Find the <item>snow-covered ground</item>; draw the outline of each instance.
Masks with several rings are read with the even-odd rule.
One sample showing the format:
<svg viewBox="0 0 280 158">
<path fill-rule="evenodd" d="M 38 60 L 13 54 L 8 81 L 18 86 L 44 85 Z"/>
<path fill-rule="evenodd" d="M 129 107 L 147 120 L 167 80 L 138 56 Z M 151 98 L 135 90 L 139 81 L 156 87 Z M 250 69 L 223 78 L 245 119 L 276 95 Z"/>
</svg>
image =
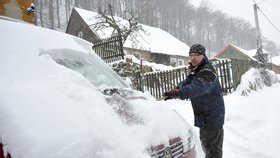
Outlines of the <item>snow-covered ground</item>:
<svg viewBox="0 0 280 158">
<path fill-rule="evenodd" d="M 148 124 L 144 127 L 137 126 L 129 127 L 123 123 L 116 114 L 107 104 L 95 87 L 78 73 L 57 64 L 47 55 L 39 56 L 38 47 L 42 50 L 48 50 L 49 48 L 64 49 L 67 45 L 77 51 L 81 52 L 91 47 L 78 45 L 80 40 L 71 36 L 45 29 L 45 35 L 42 35 L 42 29 L 26 24 L 21 24 L 0 20 L 0 99 L 0 141 L 5 145 L 5 149 L 14 152 L 13 158 L 32 157 L 78 158 L 77 157 L 115 158 L 150 157 L 138 149 L 145 149 L 148 142 L 157 142 L 169 136 L 161 133 L 153 127 L 165 128 L 169 134 L 184 135 L 180 130 L 184 125 L 171 122 L 177 119 L 174 115 L 170 115 L 170 119 L 162 117 L 169 114 L 168 109 L 173 109 L 189 122 L 189 124 L 193 125 L 193 115 L 190 102 L 180 100 L 156 101 L 151 97 L 142 108 L 135 108 L 138 114 L 146 115 Z M 276 83 L 271 87 L 264 87 L 256 91 L 252 91 L 246 96 L 241 96 L 241 91 L 245 89 L 254 78 L 254 70 L 252 69 L 243 76 L 242 82 L 237 91 L 229 95 L 225 96 L 226 112 L 224 144 L 224 158 L 278 158 L 280 154 L 280 114 L 279 98 L 280 84 Z M 56 35 L 57 39 L 49 39 L 51 33 Z M 157 124 L 159 120 L 164 121 L 165 125 Z M 34 47 L 27 47 L 31 40 Z M 149 136 L 156 139 L 148 141 Z M 34 38 L 43 40 L 34 42 Z M 136 101 L 139 106 L 143 101 Z M 152 114 L 149 110 L 158 111 Z M 194 132 L 199 132 L 196 127 Z"/>
</svg>

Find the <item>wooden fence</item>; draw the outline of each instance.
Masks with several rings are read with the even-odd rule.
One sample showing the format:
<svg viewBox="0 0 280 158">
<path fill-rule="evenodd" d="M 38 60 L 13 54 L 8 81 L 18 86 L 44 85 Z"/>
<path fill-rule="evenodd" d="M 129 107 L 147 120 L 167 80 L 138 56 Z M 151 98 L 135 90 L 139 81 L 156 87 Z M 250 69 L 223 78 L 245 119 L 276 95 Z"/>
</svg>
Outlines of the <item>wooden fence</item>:
<svg viewBox="0 0 280 158">
<path fill-rule="evenodd" d="M 159 72 L 147 73 L 141 76 L 139 72 L 138 77 L 138 89 L 144 91 L 148 91 L 156 98 L 157 98 L 161 97 L 164 92 L 174 88 L 178 85 L 177 84 L 181 82 L 187 78 L 188 73 L 187 67 L 182 68 L 164 71 Z M 247 60 L 241 60 L 236 59 L 232 60 L 219 60 L 211 61 L 217 72 L 224 94 L 230 93 L 235 90 L 239 83 L 240 83 L 241 77 L 249 68 L 249 61 Z"/>
<path fill-rule="evenodd" d="M 240 84 L 242 75 L 248 71 L 251 66 L 251 64 L 249 60 L 235 59 L 231 59 L 231 64 L 232 78 L 232 82 L 234 90 L 236 90 L 237 86 Z"/>
<path fill-rule="evenodd" d="M 110 63 L 116 61 L 118 61 L 124 59 L 124 56 L 123 49 L 121 49 L 121 46 L 122 40 L 120 37 L 116 36 L 113 37 L 101 40 L 97 42 L 93 43 L 94 44 L 93 47 L 92 47 L 96 54 L 100 56 L 106 63 Z"/>
<path fill-rule="evenodd" d="M 140 88 L 139 90 L 145 91 L 149 91 L 154 97 L 158 98 L 166 91 L 175 88 L 179 82 L 181 82 L 186 79 L 187 75 L 187 67 L 185 67 L 183 68 L 170 70 L 152 73 L 147 73 L 139 78 L 138 83 L 138 84 Z"/>
<path fill-rule="evenodd" d="M 222 87 L 224 95 L 225 94 L 230 93 L 232 92 L 234 88 L 233 87 L 231 75 L 231 64 L 229 60 L 215 60 L 217 61 L 212 61 L 212 63 L 216 71 L 219 78 L 220 83 Z"/>
</svg>

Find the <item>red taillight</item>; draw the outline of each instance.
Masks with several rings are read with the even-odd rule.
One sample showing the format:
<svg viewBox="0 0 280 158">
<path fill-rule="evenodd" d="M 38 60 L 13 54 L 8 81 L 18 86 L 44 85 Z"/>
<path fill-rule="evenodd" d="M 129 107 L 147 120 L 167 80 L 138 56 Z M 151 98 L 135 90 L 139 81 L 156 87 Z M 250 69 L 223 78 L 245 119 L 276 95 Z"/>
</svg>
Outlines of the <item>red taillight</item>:
<svg viewBox="0 0 280 158">
<path fill-rule="evenodd" d="M 3 146 L 1 142 L 0 145 L 0 158 L 11 158 L 11 155 L 8 153 L 7 157 L 4 156 Z"/>
</svg>

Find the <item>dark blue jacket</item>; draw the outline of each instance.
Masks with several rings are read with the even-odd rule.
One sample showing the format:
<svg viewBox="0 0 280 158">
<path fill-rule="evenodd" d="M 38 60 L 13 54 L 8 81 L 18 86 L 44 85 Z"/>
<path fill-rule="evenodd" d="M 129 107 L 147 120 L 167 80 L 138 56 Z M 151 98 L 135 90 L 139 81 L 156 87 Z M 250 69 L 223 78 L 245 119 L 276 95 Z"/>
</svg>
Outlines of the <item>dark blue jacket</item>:
<svg viewBox="0 0 280 158">
<path fill-rule="evenodd" d="M 191 71 L 186 80 L 179 84 L 180 91 L 182 99 L 190 99 L 192 104 L 193 109 L 195 118 L 195 126 L 200 127 L 198 128 L 213 129 L 222 128 L 224 123 L 225 111 L 223 96 L 222 89 L 217 75 L 215 70 L 212 65 L 208 60 L 206 56 L 205 58 L 199 66 L 191 70 Z"/>
</svg>

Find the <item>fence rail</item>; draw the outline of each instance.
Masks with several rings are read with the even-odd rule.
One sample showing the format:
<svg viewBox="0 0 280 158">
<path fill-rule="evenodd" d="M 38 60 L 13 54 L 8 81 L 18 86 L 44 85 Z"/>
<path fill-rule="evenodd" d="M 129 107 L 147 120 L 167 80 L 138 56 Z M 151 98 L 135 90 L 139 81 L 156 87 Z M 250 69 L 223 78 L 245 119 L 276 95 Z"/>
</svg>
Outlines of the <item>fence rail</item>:
<svg viewBox="0 0 280 158">
<path fill-rule="evenodd" d="M 100 56 L 106 63 L 110 63 L 116 61 L 118 61 L 124 59 L 124 54 L 122 49 L 121 48 L 122 39 L 120 37 L 116 36 L 108 38 L 107 38 L 94 43 L 93 47 L 92 47 L 96 54 Z"/>
<path fill-rule="evenodd" d="M 171 89 L 175 88 L 178 84 L 187 78 L 188 73 L 187 67 L 182 68 L 164 71 L 149 73 L 147 73 L 141 76 L 139 71 L 138 78 L 138 84 L 139 90 L 145 91 L 149 91 L 155 98 L 157 98 L 161 97 L 164 92 Z M 236 59 L 232 60 L 221 60 L 211 61 L 215 68 L 219 78 L 220 83 L 222 87 L 224 95 L 225 94 L 230 93 L 235 90 L 239 83 L 240 83 L 241 77 L 249 68 L 249 61 L 247 60 L 239 60 Z"/>
</svg>

